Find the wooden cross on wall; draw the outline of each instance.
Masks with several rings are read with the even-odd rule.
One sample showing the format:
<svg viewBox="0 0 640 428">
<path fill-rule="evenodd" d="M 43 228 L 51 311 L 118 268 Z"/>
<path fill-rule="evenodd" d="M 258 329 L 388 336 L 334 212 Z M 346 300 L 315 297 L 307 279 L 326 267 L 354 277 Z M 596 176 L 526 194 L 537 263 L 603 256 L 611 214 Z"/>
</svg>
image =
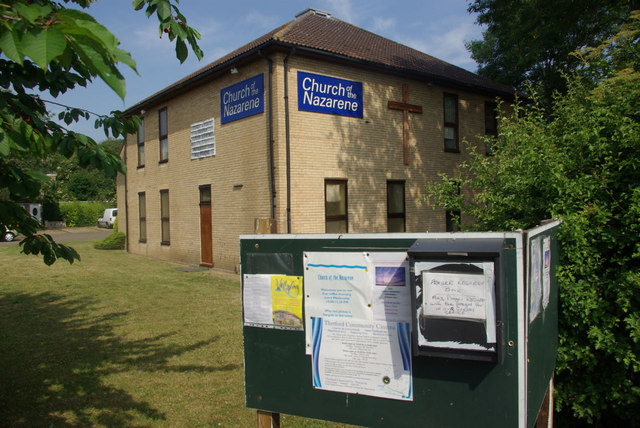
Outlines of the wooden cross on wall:
<svg viewBox="0 0 640 428">
<path fill-rule="evenodd" d="M 392 101 L 388 101 L 388 109 L 401 110 L 403 113 L 403 155 L 404 165 L 409 165 L 409 131 L 408 112 L 422 114 L 422 107 L 417 105 L 408 104 L 408 84 L 402 84 L 402 102 Z"/>
</svg>

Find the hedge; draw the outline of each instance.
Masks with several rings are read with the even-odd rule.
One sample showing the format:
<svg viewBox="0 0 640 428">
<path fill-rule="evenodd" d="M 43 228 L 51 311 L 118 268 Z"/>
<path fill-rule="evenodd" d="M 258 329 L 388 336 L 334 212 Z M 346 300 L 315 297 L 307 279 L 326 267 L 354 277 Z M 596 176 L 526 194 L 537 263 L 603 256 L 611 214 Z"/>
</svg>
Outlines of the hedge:
<svg viewBox="0 0 640 428">
<path fill-rule="evenodd" d="M 113 250 L 123 250 L 125 246 L 125 234 L 121 232 L 114 232 L 106 237 L 102 240 L 94 242 L 94 249 Z"/>
<path fill-rule="evenodd" d="M 93 226 L 97 225 L 97 221 L 102 215 L 105 209 L 110 207 L 108 203 L 102 202 L 62 202 L 60 205 L 60 211 L 63 219 L 68 227 L 89 226 Z"/>
</svg>

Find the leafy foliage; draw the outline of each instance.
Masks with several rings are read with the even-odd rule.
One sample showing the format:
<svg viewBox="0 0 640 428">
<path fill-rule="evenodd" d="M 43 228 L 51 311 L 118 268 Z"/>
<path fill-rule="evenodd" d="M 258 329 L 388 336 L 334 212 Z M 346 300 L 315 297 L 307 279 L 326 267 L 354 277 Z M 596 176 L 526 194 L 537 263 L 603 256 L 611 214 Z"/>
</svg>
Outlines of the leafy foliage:
<svg viewBox="0 0 640 428">
<path fill-rule="evenodd" d="M 560 218 L 564 220 L 560 230 L 561 264 L 558 275 L 560 291 L 560 331 L 556 383 L 556 404 L 562 426 L 570 426 L 579 422 L 602 426 L 640 426 L 640 315 L 640 138 L 640 13 L 634 13 L 633 18 L 617 35 L 596 48 L 582 50 L 579 55 L 585 60 L 581 74 L 590 76 L 587 82 L 575 76 L 567 80 L 568 94 L 556 98 L 551 111 L 546 112 L 534 98 L 533 106 L 525 108 L 518 102 L 512 115 L 501 116 L 498 139 L 494 143 L 493 157 L 477 153 L 462 168 L 462 175 L 454 178 L 471 197 L 459 198 L 452 190 L 453 177 L 443 177 L 442 183 L 428 186 L 428 197 L 448 209 L 458 208 L 475 218 L 475 224 L 464 227 L 482 230 L 508 230 L 533 227 L 545 218 Z"/>
<path fill-rule="evenodd" d="M 479 66 L 478 73 L 499 82 L 514 86 L 517 90 L 527 93 L 531 84 L 546 106 L 550 105 L 554 90 L 567 91 L 563 74 L 581 68 L 582 63 L 570 53 L 585 46 L 597 46 L 607 38 L 616 33 L 620 25 L 628 19 L 630 11 L 640 8 L 638 0 L 583 0 L 578 3 L 573 0 L 558 0 L 551 2 L 544 0 L 474 0 L 469 7 L 469 11 L 479 14 L 476 22 L 486 26 L 482 40 L 475 40 L 466 45 Z"/>
<path fill-rule="evenodd" d="M 115 232 L 109 235 L 103 239 L 99 241 L 94 242 L 94 248 L 104 250 L 123 250 L 125 246 L 125 242 L 126 236 L 124 233 L 115 231 Z"/>
<path fill-rule="evenodd" d="M 101 217 L 105 209 L 110 207 L 110 204 L 99 202 L 72 202 L 70 203 L 64 203 L 59 205 L 61 216 L 65 221 L 67 226 L 71 227 L 82 226 L 95 226 L 98 218 Z"/>
<path fill-rule="evenodd" d="M 115 36 L 85 11 L 67 8 L 59 2 L 48 0 L 16 0 L 0 4 L 0 135 L 0 223 L 12 225 L 26 238 L 21 242 L 25 254 L 43 254 L 44 262 L 51 265 L 59 256 L 71 262 L 80 259 L 72 249 L 54 243 L 50 236 L 37 234 L 37 223 L 15 203 L 21 199 L 37 199 L 48 179 L 39 169 L 24 167 L 24 161 L 40 161 L 55 153 L 68 158 L 75 156 L 82 168 L 90 167 L 101 170 L 110 178 L 126 170 L 119 157 L 87 136 L 69 130 L 51 119 L 45 103 L 36 91 L 55 97 L 79 85 L 84 87 L 98 77 L 121 97 L 125 96 L 125 81 L 118 67 L 124 65 L 136 71 L 136 65 L 129 53 L 119 48 L 119 42 Z M 177 58 L 182 62 L 188 57 L 188 45 L 199 59 L 203 55 L 197 44 L 200 35 L 186 23 L 186 19 L 170 0 L 134 0 L 133 5 L 136 10 L 145 9 L 147 16 L 157 15 L 160 35 L 167 34 L 170 40 L 175 42 Z M 102 128 L 107 136 L 117 137 L 136 132 L 140 120 L 136 117 L 125 119 L 120 111 L 113 111 L 107 116 L 99 116 L 95 121 L 96 128 Z M 90 117 L 91 113 L 80 108 L 69 107 L 58 116 L 67 125 Z M 85 8 L 89 7 L 93 0 L 64 0 Z"/>
</svg>

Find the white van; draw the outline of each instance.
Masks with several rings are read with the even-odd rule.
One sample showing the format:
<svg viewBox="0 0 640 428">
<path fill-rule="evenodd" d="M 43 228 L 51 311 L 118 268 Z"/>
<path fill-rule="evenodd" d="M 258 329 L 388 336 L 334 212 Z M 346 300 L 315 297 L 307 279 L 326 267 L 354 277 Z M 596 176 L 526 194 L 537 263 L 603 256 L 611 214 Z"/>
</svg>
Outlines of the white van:
<svg viewBox="0 0 640 428">
<path fill-rule="evenodd" d="M 117 215 L 117 208 L 107 208 L 104 212 L 101 218 L 98 219 L 97 223 L 98 227 L 113 228 L 115 220 Z"/>
</svg>

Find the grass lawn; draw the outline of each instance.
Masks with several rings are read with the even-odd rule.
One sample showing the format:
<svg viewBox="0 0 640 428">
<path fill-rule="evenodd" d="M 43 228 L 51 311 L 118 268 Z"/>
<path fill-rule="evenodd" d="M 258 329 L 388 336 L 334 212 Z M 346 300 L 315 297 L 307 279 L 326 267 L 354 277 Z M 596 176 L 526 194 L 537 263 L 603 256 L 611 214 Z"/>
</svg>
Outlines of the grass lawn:
<svg viewBox="0 0 640 428">
<path fill-rule="evenodd" d="M 256 412 L 244 406 L 244 385 L 242 340 L 241 295 L 239 282 L 219 278 L 209 271 L 181 272 L 172 264 L 128 254 L 122 251 L 93 250 L 91 243 L 73 243 L 73 247 L 81 253 L 82 261 L 71 265 L 61 260 L 48 268 L 39 257 L 20 255 L 18 246 L 0 247 L 0 426 L 21 427 L 132 426 L 207 427 L 256 427 Z M 282 427 L 332 427 L 343 426 L 283 415 Z"/>
</svg>

